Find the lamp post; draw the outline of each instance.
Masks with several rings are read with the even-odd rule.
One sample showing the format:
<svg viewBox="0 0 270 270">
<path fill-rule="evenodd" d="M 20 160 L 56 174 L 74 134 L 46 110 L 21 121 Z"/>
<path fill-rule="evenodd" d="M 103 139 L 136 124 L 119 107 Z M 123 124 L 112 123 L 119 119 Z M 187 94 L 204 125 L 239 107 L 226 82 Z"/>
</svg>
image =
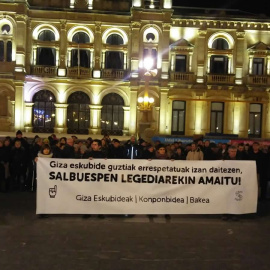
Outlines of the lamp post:
<svg viewBox="0 0 270 270">
<path fill-rule="evenodd" d="M 141 114 L 141 116 L 139 128 L 140 133 L 142 133 L 145 129 L 146 128 L 150 127 L 152 122 L 153 122 L 152 115 L 152 109 L 155 101 L 153 97 L 149 97 L 149 82 L 151 78 L 151 77 L 155 77 L 157 75 L 157 71 L 156 69 L 152 69 L 153 67 L 154 62 L 153 58 L 149 57 L 147 57 L 143 60 L 145 70 L 146 70 L 144 74 L 145 80 L 145 84 L 143 94 L 143 98 L 142 96 L 138 98 L 138 109 Z"/>
</svg>

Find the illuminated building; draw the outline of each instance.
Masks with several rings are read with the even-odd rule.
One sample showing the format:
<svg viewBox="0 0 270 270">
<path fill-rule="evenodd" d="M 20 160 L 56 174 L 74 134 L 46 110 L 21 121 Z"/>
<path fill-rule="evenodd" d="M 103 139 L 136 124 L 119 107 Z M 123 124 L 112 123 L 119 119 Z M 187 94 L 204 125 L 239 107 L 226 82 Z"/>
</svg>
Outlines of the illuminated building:
<svg viewBox="0 0 270 270">
<path fill-rule="evenodd" d="M 136 0 L 131 1 L 65 0 L 54 1 L 31 0 L 20 0 L 16 1 L 0 1 L 0 131 L 11 131 L 19 129 L 27 132 L 87 134 L 100 134 L 127 135 L 136 134 L 142 121 L 147 134 L 192 136 L 198 134 L 235 134 L 241 137 L 270 137 L 269 95 L 270 83 L 270 19 L 231 10 L 224 10 L 172 7 L 171 0 L 150 1 Z M 146 92 L 151 100 L 150 112 L 152 121 L 139 117 L 142 112 L 138 99 L 143 98 Z M 147 57 L 152 57 L 156 74 L 146 79 L 143 61 Z"/>
</svg>

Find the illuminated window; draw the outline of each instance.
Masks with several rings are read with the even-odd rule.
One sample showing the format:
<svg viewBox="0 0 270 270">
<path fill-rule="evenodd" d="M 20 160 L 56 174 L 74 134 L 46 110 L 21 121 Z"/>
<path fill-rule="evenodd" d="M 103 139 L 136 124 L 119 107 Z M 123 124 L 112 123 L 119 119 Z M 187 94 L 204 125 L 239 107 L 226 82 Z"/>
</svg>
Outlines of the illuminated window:
<svg viewBox="0 0 270 270">
<path fill-rule="evenodd" d="M 54 132 L 55 120 L 55 108 L 54 104 L 56 100 L 54 96 L 50 91 L 46 90 L 41 90 L 34 95 L 33 100 L 34 106 L 33 104 L 32 120 L 33 128 L 33 132 L 39 133 L 49 133 Z"/>
<path fill-rule="evenodd" d="M 251 137 L 261 137 L 261 132 L 262 114 L 262 104 L 250 104 L 249 113 L 249 125 L 248 136 Z"/>
<path fill-rule="evenodd" d="M 212 57 L 211 55 L 210 66 L 210 73 L 213 74 L 228 74 L 228 57 L 226 56 L 217 55 L 213 55 Z"/>
<path fill-rule="evenodd" d="M 176 55 L 175 66 L 175 72 L 186 72 L 187 62 L 186 55 Z"/>
<path fill-rule="evenodd" d="M 81 67 L 90 68 L 90 63 L 91 59 L 90 50 L 85 49 L 81 49 L 78 44 L 78 48 L 74 49 L 71 50 L 71 67 L 75 67 L 79 66 Z M 82 32 L 79 32 L 75 34 L 72 39 L 72 42 L 79 44 L 83 44 L 90 43 L 90 39 L 88 35 L 86 33 Z"/>
<path fill-rule="evenodd" d="M 124 43 L 123 38 L 118 34 L 112 34 L 110 35 L 109 35 L 106 41 L 106 44 L 113 45 L 123 45 Z"/>
<path fill-rule="evenodd" d="M 157 67 L 157 50 L 154 48 L 145 48 L 144 51 L 143 55 L 143 59 L 147 59 L 145 58 L 149 57 L 153 59 L 153 64 L 152 69 L 158 68 Z"/>
<path fill-rule="evenodd" d="M 226 40 L 222 38 L 217 38 L 219 39 L 214 40 L 212 44 L 212 48 L 214 49 L 221 50 L 227 50 L 229 49 L 229 45 L 227 41 Z"/>
<path fill-rule="evenodd" d="M 124 54 L 123 52 L 111 51 L 107 51 L 105 54 L 105 68 L 108 69 L 124 69 Z"/>
<path fill-rule="evenodd" d="M 253 58 L 252 73 L 252 75 L 263 75 L 264 73 L 264 58 Z"/>
<path fill-rule="evenodd" d="M 211 120 L 210 131 L 211 133 L 222 134 L 223 132 L 223 127 L 224 109 L 224 103 L 220 102 L 212 102 L 211 105 Z"/>
<path fill-rule="evenodd" d="M 90 107 L 89 109 L 90 101 L 88 95 L 83 92 L 79 91 L 77 91 L 69 96 L 68 100 L 67 117 L 67 121 L 68 133 L 71 134 L 88 134 L 89 125 L 90 121 Z"/>
<path fill-rule="evenodd" d="M 186 106 L 186 102 L 184 101 L 173 101 L 172 112 L 172 134 L 179 135 L 184 135 L 185 133 L 185 120 Z"/>
<path fill-rule="evenodd" d="M 56 49 L 54 48 L 47 47 L 47 43 L 46 46 L 44 43 L 44 45 L 37 48 L 37 54 L 36 63 L 37 65 L 50 66 L 55 66 L 56 64 Z M 55 41 L 55 34 L 50 30 L 44 30 L 40 32 L 38 36 L 38 40 L 44 42 L 51 41 Z"/>
<path fill-rule="evenodd" d="M 44 30 L 40 32 L 38 36 L 38 40 L 43 41 L 55 41 L 55 34 L 50 30 Z"/>
<path fill-rule="evenodd" d="M 123 131 L 122 133 L 124 122 L 124 112 L 123 108 L 124 104 L 124 101 L 120 95 L 113 93 L 106 95 L 103 99 L 101 104 L 103 105 L 101 113 L 101 124 L 102 134 L 121 135 L 123 135 Z"/>
<path fill-rule="evenodd" d="M 1 27 L 2 33 L 2 34 L 6 34 L 10 33 L 11 28 L 10 25 L 6 24 Z"/>
</svg>

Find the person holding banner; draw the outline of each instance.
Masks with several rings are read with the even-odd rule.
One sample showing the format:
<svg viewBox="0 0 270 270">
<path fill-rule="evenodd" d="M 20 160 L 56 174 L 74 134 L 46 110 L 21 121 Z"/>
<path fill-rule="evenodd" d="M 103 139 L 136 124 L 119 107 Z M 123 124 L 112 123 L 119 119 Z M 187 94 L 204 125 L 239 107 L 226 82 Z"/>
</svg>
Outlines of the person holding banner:
<svg viewBox="0 0 270 270">
<path fill-rule="evenodd" d="M 94 159 L 105 159 L 106 157 L 105 153 L 102 151 L 101 150 L 102 144 L 101 140 L 97 139 L 94 139 L 92 142 L 91 147 L 91 151 L 87 151 L 83 154 L 83 158 Z M 88 218 L 92 215 L 86 214 L 82 216 L 84 217 L 82 218 Z M 103 219 L 105 216 L 101 214 L 99 214 L 98 217 Z"/>
<path fill-rule="evenodd" d="M 201 147 L 197 147 L 196 143 L 192 143 L 191 145 L 191 149 L 187 154 L 186 160 L 202 160 L 204 159 L 204 155 L 200 148 Z"/>
<path fill-rule="evenodd" d="M 266 167 L 264 166 L 266 162 L 266 154 L 264 153 L 260 150 L 260 146 L 258 142 L 254 142 L 252 145 L 251 151 L 249 153 L 249 159 L 251 160 L 255 160 L 256 162 L 257 171 L 258 191 L 258 197 L 261 201 L 261 199 L 265 199 L 266 194 L 266 190 L 267 186 L 265 183 L 266 183 L 266 179 L 265 175 Z"/>
<path fill-rule="evenodd" d="M 92 142 L 91 147 L 91 151 L 87 151 L 83 154 L 83 158 L 96 159 L 101 158 L 105 159 L 106 157 L 105 153 L 102 151 L 101 150 L 102 144 L 101 140 L 97 139 L 94 139 Z"/>
<path fill-rule="evenodd" d="M 238 154 L 237 156 L 237 147 L 235 146 L 230 146 L 228 149 L 227 154 L 224 158 L 224 160 L 241 160 L 241 158 Z M 238 221 L 238 219 L 237 215 L 229 214 L 226 214 L 222 215 L 222 220 L 226 221 L 230 219 L 234 221 Z"/>
<path fill-rule="evenodd" d="M 140 159 L 141 157 L 141 150 L 138 144 L 137 144 L 135 136 L 131 136 L 130 140 L 126 143 L 124 154 L 124 158 L 129 159 Z"/>
</svg>

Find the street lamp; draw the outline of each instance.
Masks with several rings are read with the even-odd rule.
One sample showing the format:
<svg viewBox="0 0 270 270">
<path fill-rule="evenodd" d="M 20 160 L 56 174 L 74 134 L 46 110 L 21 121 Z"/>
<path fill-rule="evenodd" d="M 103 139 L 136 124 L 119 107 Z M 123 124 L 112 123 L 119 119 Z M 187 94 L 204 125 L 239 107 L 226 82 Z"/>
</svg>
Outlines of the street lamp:
<svg viewBox="0 0 270 270">
<path fill-rule="evenodd" d="M 153 58 L 149 57 L 146 57 L 143 62 L 144 63 L 144 67 L 146 70 L 145 74 L 144 72 L 145 79 L 145 83 L 144 96 L 138 98 L 138 102 L 139 110 L 142 111 L 149 111 L 151 110 L 154 103 L 154 99 L 153 97 L 149 97 L 148 91 L 149 85 L 149 81 L 151 77 L 155 77 L 157 74 L 157 70 L 152 68 L 154 64 L 154 62 Z"/>
</svg>

